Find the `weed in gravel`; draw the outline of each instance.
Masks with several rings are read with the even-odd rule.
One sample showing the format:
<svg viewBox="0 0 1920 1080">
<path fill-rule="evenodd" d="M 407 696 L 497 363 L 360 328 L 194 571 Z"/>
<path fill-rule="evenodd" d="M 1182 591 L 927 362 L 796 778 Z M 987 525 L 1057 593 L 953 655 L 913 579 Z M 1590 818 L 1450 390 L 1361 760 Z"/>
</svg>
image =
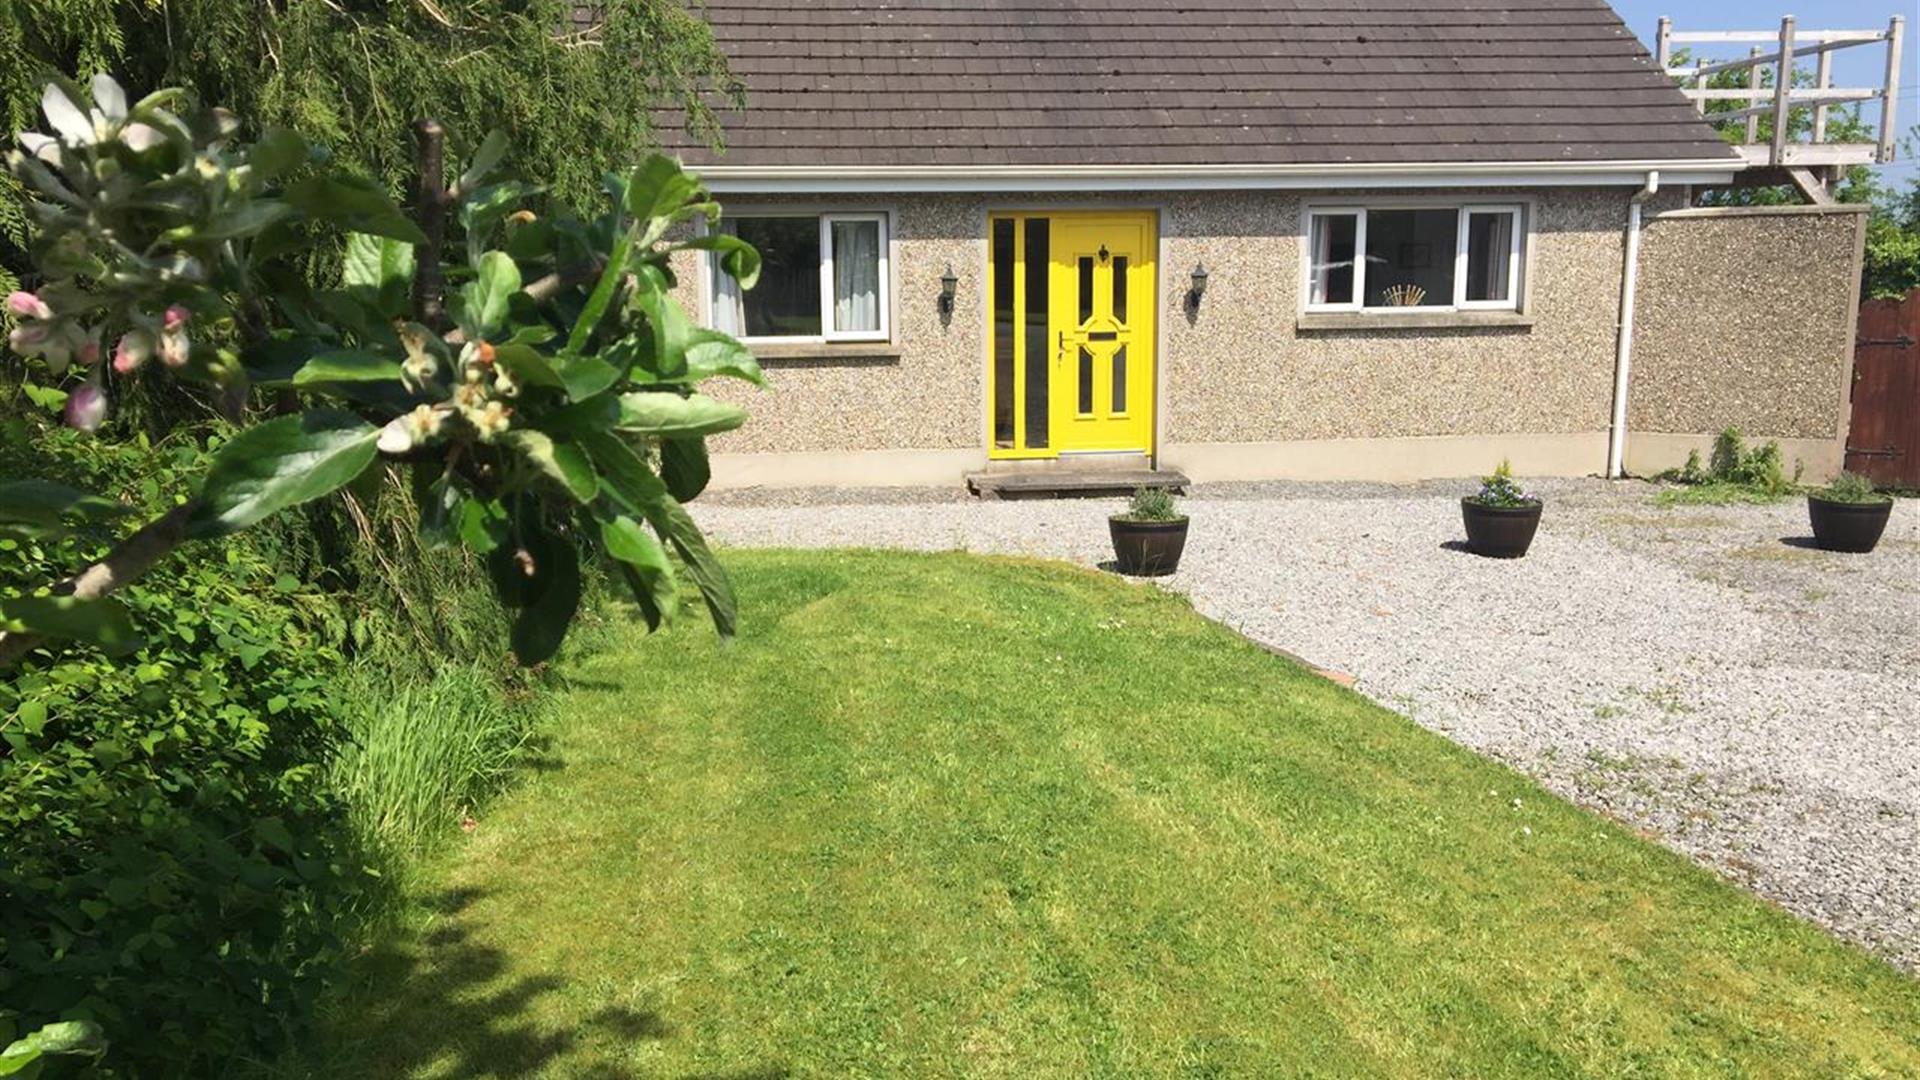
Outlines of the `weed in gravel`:
<svg viewBox="0 0 1920 1080">
<path fill-rule="evenodd" d="M 1740 503 L 1774 503 L 1796 494 L 1802 466 L 1796 461 L 1793 477 L 1787 476 L 1782 452 L 1777 442 L 1771 440 L 1758 447 L 1749 447 L 1738 428 L 1728 427 L 1716 438 L 1709 462 L 1703 467 L 1697 451 L 1691 452 L 1685 466 L 1661 474 L 1655 478 L 1666 485 L 1654 499 L 1658 505 L 1722 505 Z"/>
</svg>

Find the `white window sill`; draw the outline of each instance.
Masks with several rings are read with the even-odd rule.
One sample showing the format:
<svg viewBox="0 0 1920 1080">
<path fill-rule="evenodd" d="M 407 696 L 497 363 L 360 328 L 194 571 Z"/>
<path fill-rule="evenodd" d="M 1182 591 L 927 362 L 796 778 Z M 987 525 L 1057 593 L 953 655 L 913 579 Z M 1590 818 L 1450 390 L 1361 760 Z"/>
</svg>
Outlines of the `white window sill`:
<svg viewBox="0 0 1920 1080">
<path fill-rule="evenodd" d="M 1530 328 L 1536 321 L 1532 314 L 1509 311 L 1477 310 L 1447 310 L 1428 313 L 1376 313 L 1367 311 L 1313 312 L 1301 313 L 1296 326 L 1299 331 L 1330 331 L 1501 328 Z"/>
<path fill-rule="evenodd" d="M 747 339 L 741 341 L 759 361 L 829 362 L 834 361 L 895 362 L 900 359 L 901 349 L 897 343 L 885 341 L 865 342 L 834 341 L 830 342 L 774 342 L 758 343 Z"/>
</svg>

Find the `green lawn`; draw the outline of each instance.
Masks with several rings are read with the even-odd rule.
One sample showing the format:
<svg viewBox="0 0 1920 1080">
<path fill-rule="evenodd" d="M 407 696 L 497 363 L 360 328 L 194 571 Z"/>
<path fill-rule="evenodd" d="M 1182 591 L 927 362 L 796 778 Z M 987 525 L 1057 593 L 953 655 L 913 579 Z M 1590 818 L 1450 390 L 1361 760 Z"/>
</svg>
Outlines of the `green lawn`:
<svg viewBox="0 0 1920 1080">
<path fill-rule="evenodd" d="M 492 809 L 447 858 L 417 923 L 379 951 L 340 1007 L 322 1072 L 346 1076 L 633 1076 L 1914 1075 L 1920 1072 L 1920 984 L 1614 826 L 1211 624 L 1162 591 L 1052 565 L 948 555 L 774 553 L 728 552 L 742 595 L 742 638 L 726 648 L 694 620 L 651 640 L 635 635 L 577 665 L 547 764 Z"/>
</svg>

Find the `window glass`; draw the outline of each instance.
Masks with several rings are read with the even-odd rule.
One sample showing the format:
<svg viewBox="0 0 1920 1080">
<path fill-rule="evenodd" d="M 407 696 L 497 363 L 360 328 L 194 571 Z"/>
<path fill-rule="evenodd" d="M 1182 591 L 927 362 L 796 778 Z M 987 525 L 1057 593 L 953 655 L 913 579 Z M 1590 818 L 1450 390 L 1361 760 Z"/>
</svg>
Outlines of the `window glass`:
<svg viewBox="0 0 1920 1080">
<path fill-rule="evenodd" d="M 1368 211 L 1367 218 L 1365 289 L 1364 306 L 1371 307 L 1451 306 L 1454 301 L 1454 280 L 1459 212 L 1453 208 Z"/>
<path fill-rule="evenodd" d="M 1511 211 L 1468 212 L 1466 275 L 1464 298 L 1467 302 L 1508 302 L 1512 300 L 1513 243 L 1517 216 Z"/>
<path fill-rule="evenodd" d="M 1358 214 L 1320 214 L 1312 217 L 1310 280 L 1310 303 L 1317 305 L 1351 304 L 1353 300 L 1354 280 L 1354 257 L 1358 227 Z"/>
<path fill-rule="evenodd" d="M 830 221 L 834 293 L 833 312 L 834 330 L 841 332 L 877 332 L 880 328 L 880 224 L 876 219 L 835 220 Z"/>
<path fill-rule="evenodd" d="M 1016 280 L 1015 221 L 1000 218 L 992 223 L 992 285 L 994 387 L 993 426 L 996 445 L 1003 448 L 1014 446 L 1015 422 L 1015 292 Z"/>
<path fill-rule="evenodd" d="M 1027 272 L 1025 287 L 1026 364 L 1023 425 L 1025 430 L 1025 445 L 1030 448 L 1046 448 L 1049 444 L 1049 380 L 1054 350 L 1049 339 L 1050 218 L 1030 218 L 1026 221 L 1023 256 Z"/>
<path fill-rule="evenodd" d="M 758 250 L 762 259 L 761 275 L 754 287 L 740 294 L 740 328 L 748 337 L 819 336 L 822 332 L 821 277 L 819 226 L 818 217 L 744 217 L 731 220 L 731 230 Z"/>
</svg>

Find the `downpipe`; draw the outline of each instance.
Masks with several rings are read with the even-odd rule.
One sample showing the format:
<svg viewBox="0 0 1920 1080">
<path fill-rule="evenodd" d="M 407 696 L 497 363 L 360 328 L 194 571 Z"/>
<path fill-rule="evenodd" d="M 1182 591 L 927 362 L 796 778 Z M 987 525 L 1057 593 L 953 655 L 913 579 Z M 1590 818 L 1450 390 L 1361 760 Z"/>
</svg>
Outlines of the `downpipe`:
<svg viewBox="0 0 1920 1080">
<path fill-rule="evenodd" d="M 1606 477 L 1614 480 L 1623 476 L 1628 397 L 1630 381 L 1637 288 L 1639 250 L 1643 219 L 1643 206 L 1659 189 L 1659 171 L 1652 170 L 1647 173 L 1645 184 L 1630 198 L 1624 242 L 1624 269 L 1621 290 L 1614 390 L 1612 404 Z"/>
</svg>

